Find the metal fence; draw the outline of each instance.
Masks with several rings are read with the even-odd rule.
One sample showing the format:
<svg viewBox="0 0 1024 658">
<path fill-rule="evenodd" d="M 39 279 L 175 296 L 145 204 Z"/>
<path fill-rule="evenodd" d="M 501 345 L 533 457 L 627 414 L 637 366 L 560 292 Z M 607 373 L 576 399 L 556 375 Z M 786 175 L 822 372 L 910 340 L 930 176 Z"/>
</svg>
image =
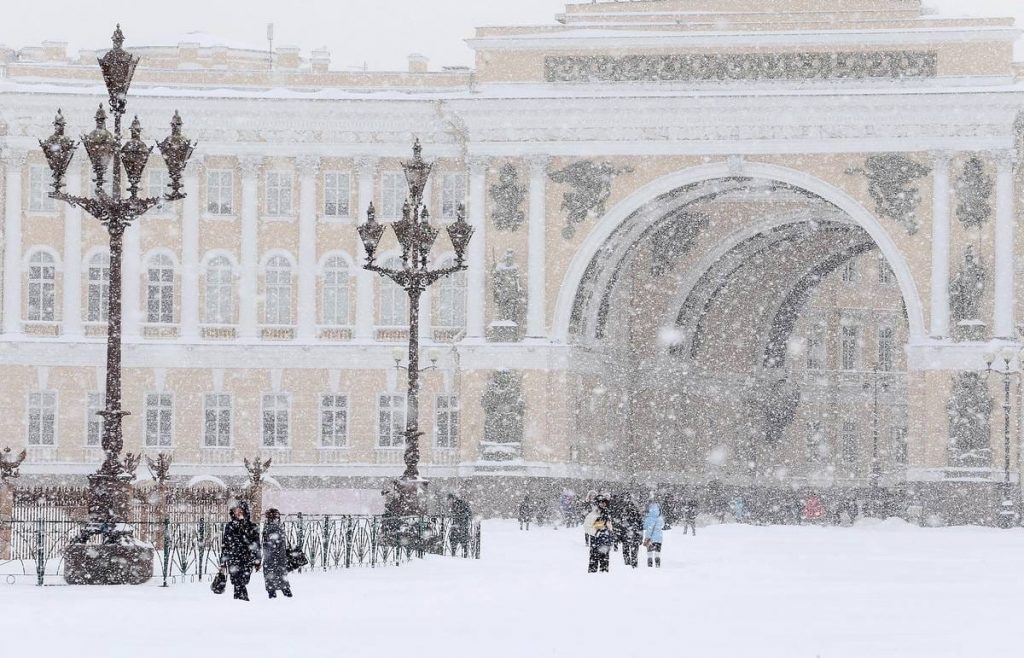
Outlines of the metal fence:
<svg viewBox="0 0 1024 658">
<path fill-rule="evenodd" d="M 298 515 L 283 517 L 282 522 L 289 546 L 300 548 L 310 561 L 301 571 L 323 571 L 340 568 L 397 566 L 411 559 L 431 555 L 479 559 L 481 535 L 479 522 L 466 526 L 455 523 L 452 517 L 439 515 L 408 517 L 357 515 Z M 155 555 L 153 583 L 165 586 L 186 582 L 199 582 L 211 579 L 219 568 L 221 542 L 226 521 L 173 521 L 134 523 L 136 536 L 151 537 Z M 33 579 L 37 585 L 63 584 L 64 550 L 82 533 L 82 524 L 66 519 L 14 520 L 0 522 L 10 525 L 10 555 L 0 555 L 0 581 L 10 584 Z"/>
</svg>

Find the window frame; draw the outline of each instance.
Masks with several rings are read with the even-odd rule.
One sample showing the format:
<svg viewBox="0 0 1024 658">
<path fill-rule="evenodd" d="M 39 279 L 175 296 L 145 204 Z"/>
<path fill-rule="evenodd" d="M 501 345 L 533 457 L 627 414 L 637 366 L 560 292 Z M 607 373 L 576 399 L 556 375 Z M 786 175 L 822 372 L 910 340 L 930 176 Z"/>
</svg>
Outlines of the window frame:
<svg viewBox="0 0 1024 658">
<path fill-rule="evenodd" d="M 234 171 L 230 169 L 208 169 L 206 180 L 206 214 L 210 216 L 224 217 L 234 215 Z M 212 185 L 212 179 L 215 175 L 218 179 L 216 185 Z M 212 200 L 214 195 L 212 190 L 216 190 L 216 201 Z M 224 181 L 226 177 L 227 183 L 225 187 Z"/>
<path fill-rule="evenodd" d="M 263 268 L 263 324 L 269 326 L 293 326 L 294 284 L 294 267 L 290 259 L 282 254 L 272 254 L 265 262 Z M 278 281 L 279 277 L 284 277 L 287 281 Z M 282 305 L 282 299 L 286 296 L 286 303 Z M 274 264 L 278 262 L 284 265 Z"/>
<path fill-rule="evenodd" d="M 467 271 L 463 270 L 443 277 L 438 282 L 437 310 L 435 326 L 440 328 L 451 329 L 465 328 L 467 319 L 468 285 Z M 451 267 L 454 263 L 454 259 L 448 258 L 442 262 L 441 268 Z"/>
<path fill-rule="evenodd" d="M 855 324 L 843 324 L 840 328 L 840 370 L 847 371 L 857 371 L 860 364 L 860 327 Z M 848 339 L 852 339 L 852 347 L 849 348 Z"/>
<path fill-rule="evenodd" d="M 230 258 L 222 254 L 216 254 L 209 257 L 204 268 L 203 311 L 203 320 L 205 324 L 216 325 L 233 325 L 235 317 L 234 296 L 235 267 Z M 226 270 L 226 281 L 222 281 L 212 276 L 220 277 L 225 276 Z M 212 306 L 216 306 L 215 313 L 211 313 Z"/>
<path fill-rule="evenodd" d="M 29 167 L 29 196 L 28 211 L 33 214 L 54 215 L 58 213 L 57 201 L 49 197 L 49 192 L 52 188 L 50 171 L 47 166 L 34 164 Z"/>
<path fill-rule="evenodd" d="M 146 324 L 171 325 L 177 323 L 175 314 L 176 308 L 175 300 L 176 274 L 177 266 L 174 259 L 166 253 L 159 252 L 150 255 L 146 262 L 145 274 L 146 278 Z M 159 273 L 157 280 L 152 279 L 154 271 Z M 169 274 L 170 279 L 165 278 Z"/>
<path fill-rule="evenodd" d="M 26 273 L 28 281 L 26 292 L 26 320 L 30 322 L 57 322 L 57 273 L 59 269 L 59 262 L 55 256 L 48 251 L 41 249 L 37 249 L 30 254 Z M 33 305 L 33 297 L 37 298 L 37 302 Z"/>
<path fill-rule="evenodd" d="M 173 392 L 165 391 L 151 391 L 144 394 L 143 446 L 147 448 L 170 448 L 174 446 L 174 423 L 175 396 Z M 151 436 L 155 432 L 155 442 L 151 441 Z M 155 430 L 151 426 L 151 422 L 155 422 Z M 155 404 L 151 403 L 155 399 Z"/>
<path fill-rule="evenodd" d="M 110 265 L 110 254 L 106 251 L 100 251 L 93 254 L 89 259 L 86 265 L 87 294 L 86 299 L 86 321 L 94 323 L 107 323 L 109 315 Z M 94 271 L 98 272 L 98 278 L 94 278 Z M 94 308 L 94 288 L 96 291 Z"/>
<path fill-rule="evenodd" d="M 26 399 L 25 434 L 25 446 L 32 448 L 57 448 L 59 444 L 58 424 L 59 404 L 59 392 L 54 389 L 40 389 L 28 391 Z M 50 437 L 50 443 L 45 442 L 47 424 L 49 428 Z M 33 432 L 33 416 L 37 418 L 37 431 Z M 45 402 L 48 397 L 49 402 Z M 44 425 L 44 420 L 48 421 Z"/>
<path fill-rule="evenodd" d="M 264 179 L 264 213 L 266 217 L 275 218 L 289 218 L 294 216 L 293 196 L 294 192 L 294 175 L 290 170 L 276 169 L 266 171 Z"/>
<path fill-rule="evenodd" d="M 454 450 L 458 448 L 461 431 L 461 413 L 460 400 L 458 394 L 452 393 L 443 393 L 435 396 L 434 433 L 434 448 L 446 450 Z M 446 432 L 442 433 L 442 427 L 447 428 Z M 447 439 L 442 442 L 442 438 Z M 442 421 L 445 416 L 446 420 Z"/>
<path fill-rule="evenodd" d="M 85 447 L 90 448 L 97 448 L 102 446 L 102 442 L 103 428 L 105 420 L 95 412 L 104 410 L 106 406 L 105 392 L 99 391 L 86 392 L 85 439 Z M 90 441 L 94 426 L 96 427 L 95 438 L 95 442 Z"/>
<path fill-rule="evenodd" d="M 320 395 L 319 414 L 320 439 L 319 447 L 325 449 L 349 448 L 349 428 L 350 414 L 349 395 L 344 393 L 323 393 Z M 339 414 L 342 418 L 340 437 L 338 420 Z M 328 426 L 330 430 L 331 442 L 328 442 Z M 326 420 L 330 414 L 330 421 Z M 336 403 L 343 402 L 340 406 Z"/>
<path fill-rule="evenodd" d="M 320 320 L 322 325 L 335 327 L 340 326 L 349 326 L 352 320 L 351 293 L 350 295 L 351 277 L 349 262 L 340 255 L 335 254 L 327 256 L 321 269 Z M 339 278 L 344 277 L 343 284 L 337 280 L 330 281 L 331 278 Z M 343 313 L 339 313 L 339 306 L 343 306 Z"/>
<path fill-rule="evenodd" d="M 202 395 L 203 407 L 203 448 L 229 448 L 233 446 L 234 413 L 234 397 L 231 393 L 219 392 L 207 392 Z M 221 443 L 220 440 L 224 434 L 222 425 L 223 421 L 222 414 L 226 412 L 227 416 L 226 443 Z M 210 416 L 211 410 L 215 415 L 213 426 L 213 443 L 210 442 L 211 436 L 210 431 L 211 427 Z M 214 398 L 212 405 L 210 399 Z"/>
<path fill-rule="evenodd" d="M 407 398 L 405 393 L 386 392 L 377 395 L 377 437 L 376 448 L 381 449 L 399 449 L 405 447 L 405 432 L 407 420 Z M 400 429 L 396 424 L 396 418 L 400 418 Z M 385 423 L 388 428 L 386 435 L 384 427 Z M 396 428 L 398 428 L 397 439 L 395 435 Z M 387 398 L 387 405 L 383 404 Z"/>
<path fill-rule="evenodd" d="M 352 218 L 351 201 L 351 176 L 348 170 L 329 170 L 323 172 L 323 216 L 329 220 L 343 220 Z M 332 203 L 334 207 L 334 212 L 330 211 Z M 342 180 L 345 182 L 342 190 Z"/>
<path fill-rule="evenodd" d="M 408 293 L 399 285 L 387 277 L 380 277 L 379 282 L 378 295 L 378 326 L 385 327 L 404 327 L 408 326 L 409 308 Z M 401 268 L 401 259 L 397 256 L 391 256 L 384 259 L 384 266 L 390 268 Z M 388 322 L 385 320 L 397 320 L 397 322 Z"/>
<path fill-rule="evenodd" d="M 408 184 L 402 171 L 392 171 L 381 172 L 381 201 L 379 219 L 390 220 L 400 219 L 403 206 L 408 197 Z"/>
<path fill-rule="evenodd" d="M 465 205 L 467 200 L 468 186 L 466 172 L 456 171 L 444 172 L 442 179 L 442 185 L 439 217 L 443 222 L 450 222 L 455 221 L 457 216 L 457 209 L 460 204 Z"/>
<path fill-rule="evenodd" d="M 291 395 L 287 393 L 274 392 L 261 394 L 260 421 L 260 447 L 266 449 L 282 449 L 291 447 L 291 414 L 292 404 Z M 273 440 L 272 444 L 267 444 L 268 430 L 268 412 L 274 414 L 272 432 Z M 280 425 L 282 420 L 283 413 L 284 433 L 284 443 L 279 443 L 280 433 Z M 272 399 L 272 403 L 268 408 L 268 399 Z M 283 409 L 278 407 L 283 404 Z"/>
</svg>

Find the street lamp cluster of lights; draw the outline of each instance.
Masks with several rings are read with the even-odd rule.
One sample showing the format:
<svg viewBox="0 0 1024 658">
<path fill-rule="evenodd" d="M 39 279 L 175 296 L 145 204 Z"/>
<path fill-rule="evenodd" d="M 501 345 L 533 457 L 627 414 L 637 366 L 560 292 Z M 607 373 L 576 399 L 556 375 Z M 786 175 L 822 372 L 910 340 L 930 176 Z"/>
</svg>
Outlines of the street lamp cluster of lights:
<svg viewBox="0 0 1024 658">
<path fill-rule="evenodd" d="M 1003 373 L 1004 400 L 1003 404 L 1004 418 L 1004 475 L 1000 490 L 1000 502 L 998 516 L 998 522 L 1001 527 L 1012 527 L 1015 523 L 1017 514 L 1014 498 L 1014 488 L 1011 482 L 1011 452 L 1010 448 L 1011 438 L 1011 377 L 1013 373 L 1010 366 L 1014 359 L 1018 360 L 1018 374 L 1020 374 L 1020 367 L 1024 362 L 1024 350 L 1019 351 L 1010 347 L 1005 347 L 997 352 L 987 352 L 984 356 L 987 372 L 997 371 Z M 1002 369 L 992 367 L 998 360 L 1003 362 Z"/>
</svg>

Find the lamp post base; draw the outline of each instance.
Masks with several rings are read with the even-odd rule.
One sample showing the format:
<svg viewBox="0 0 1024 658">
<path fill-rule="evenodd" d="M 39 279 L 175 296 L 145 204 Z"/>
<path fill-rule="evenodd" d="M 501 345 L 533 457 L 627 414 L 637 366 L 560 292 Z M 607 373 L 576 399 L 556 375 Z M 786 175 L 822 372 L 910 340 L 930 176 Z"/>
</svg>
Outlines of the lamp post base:
<svg viewBox="0 0 1024 658">
<path fill-rule="evenodd" d="M 399 516 L 416 516 L 425 514 L 427 510 L 427 491 L 428 481 L 424 479 L 411 479 L 401 478 L 394 481 L 393 512 Z"/>
<path fill-rule="evenodd" d="M 1017 523 L 1017 513 L 1015 504 L 1012 493 L 1013 487 L 1008 483 L 1003 483 L 1000 489 L 999 496 L 998 514 L 997 525 L 1001 528 L 1013 528 Z"/>
</svg>

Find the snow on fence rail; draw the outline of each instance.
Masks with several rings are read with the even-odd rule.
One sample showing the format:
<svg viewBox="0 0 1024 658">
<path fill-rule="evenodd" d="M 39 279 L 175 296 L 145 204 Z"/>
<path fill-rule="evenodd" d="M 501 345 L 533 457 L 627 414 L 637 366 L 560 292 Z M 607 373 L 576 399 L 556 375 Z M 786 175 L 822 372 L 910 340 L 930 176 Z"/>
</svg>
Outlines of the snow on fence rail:
<svg viewBox="0 0 1024 658">
<path fill-rule="evenodd" d="M 402 517 L 383 515 L 296 515 L 285 516 L 282 521 L 289 546 L 301 548 L 310 563 L 302 570 L 321 571 L 340 568 L 396 566 L 427 554 L 479 559 L 481 534 L 479 522 L 466 527 L 456 523 L 452 517 L 441 515 Z M 149 537 L 155 551 L 154 578 L 151 582 L 164 586 L 187 582 L 198 582 L 211 579 L 218 569 L 224 521 L 173 521 L 168 519 L 133 524 L 137 535 Z M 83 528 L 81 523 L 66 519 L 0 520 L 0 535 L 9 538 L 6 554 L 0 554 L 0 582 L 11 584 L 31 578 L 39 585 L 63 583 L 65 549 L 78 538 Z"/>
</svg>

